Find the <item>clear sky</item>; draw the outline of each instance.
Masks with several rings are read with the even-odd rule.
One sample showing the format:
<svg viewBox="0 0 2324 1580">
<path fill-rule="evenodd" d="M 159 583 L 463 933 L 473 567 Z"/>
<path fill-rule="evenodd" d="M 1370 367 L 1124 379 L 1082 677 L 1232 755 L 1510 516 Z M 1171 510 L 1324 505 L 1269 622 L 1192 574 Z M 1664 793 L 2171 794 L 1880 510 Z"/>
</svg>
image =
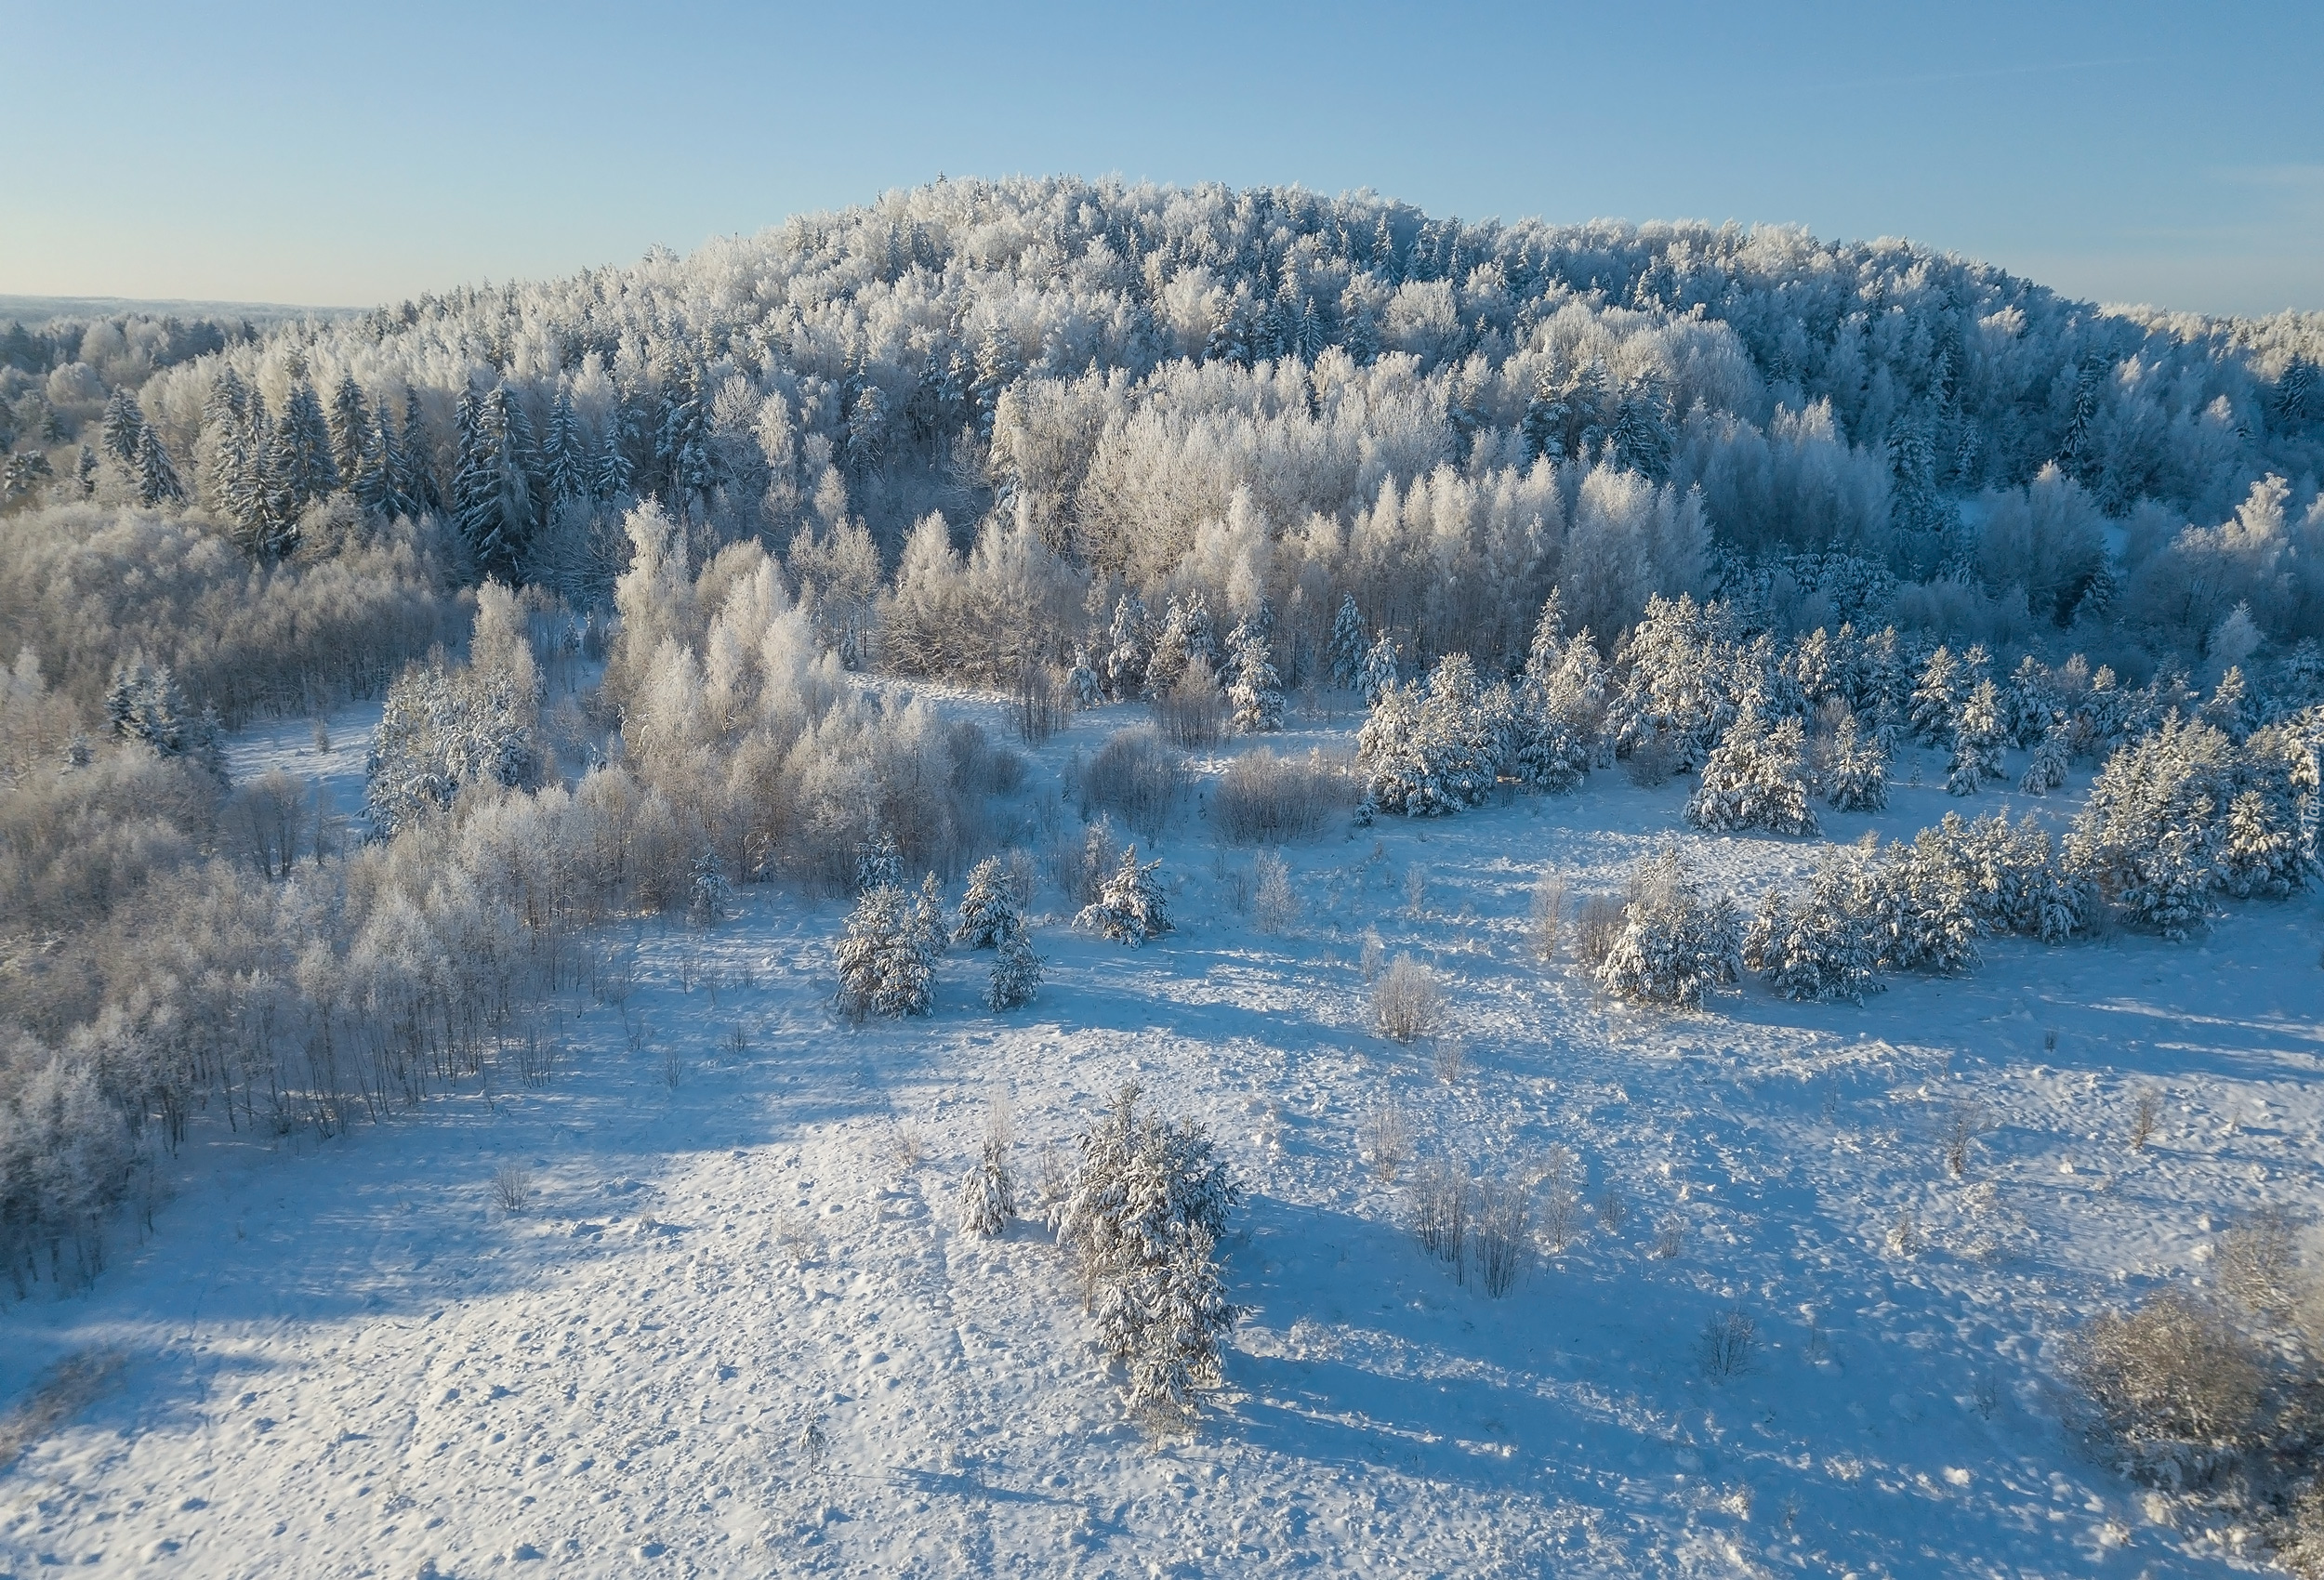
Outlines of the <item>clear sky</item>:
<svg viewBox="0 0 2324 1580">
<path fill-rule="evenodd" d="M 364 305 L 476 279 L 537 278 L 763 227 L 937 177 L 1045 173 L 1373 189 L 1443 215 L 1801 222 L 1823 237 L 1895 235 L 1989 260 L 2078 295 L 2222 312 L 2324 308 L 2324 4 L 1515 6 L 819 4 L 161 4 L 0 0 L 0 97 L 14 148 L 0 180 L 0 292 Z"/>
</svg>

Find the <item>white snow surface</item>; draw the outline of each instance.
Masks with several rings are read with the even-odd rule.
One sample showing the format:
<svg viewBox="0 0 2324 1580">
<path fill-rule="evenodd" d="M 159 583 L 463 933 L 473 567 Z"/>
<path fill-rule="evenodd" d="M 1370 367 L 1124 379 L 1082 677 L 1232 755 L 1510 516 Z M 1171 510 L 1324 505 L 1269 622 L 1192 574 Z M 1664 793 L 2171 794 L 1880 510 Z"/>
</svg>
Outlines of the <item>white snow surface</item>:
<svg viewBox="0 0 2324 1580">
<path fill-rule="evenodd" d="M 0 1401 L 17 1402 L 66 1356 L 114 1363 L 108 1387 L 0 1475 L 0 1571 L 193 1575 L 841 1574 L 2182 1574 L 2248 1571 L 2231 1542 L 2105 1469 L 2062 1425 L 2056 1345 L 2089 1311 L 2202 1266 L 2212 1231 L 2256 1204 L 2316 1206 L 2324 992 L 2314 901 L 2240 908 L 2193 945 L 2131 936 L 2056 949 L 2003 941 L 1963 980 L 1899 979 L 1865 1007 L 1785 1005 L 1754 984 L 1695 1015 L 1623 1008 L 1525 946 L 1528 888 L 1552 864 L 1582 893 L 1617 890 L 1631 860 L 1670 838 L 1742 898 L 1808 874 L 1816 842 L 1697 836 L 1680 823 L 1684 783 L 1649 793 L 1601 773 L 1580 794 L 1330 835 L 1287 852 L 1305 917 L 1292 935 L 1262 937 L 1227 899 L 1251 852 L 1218 849 L 1195 814 L 1159 847 L 1183 932 L 1133 951 L 1067 930 L 1061 896 L 1036 902 L 1048 980 L 1032 1007 L 997 1017 L 980 1006 L 990 954 L 946 956 L 932 1019 L 847 1029 L 829 1009 L 838 905 L 746 889 L 741 916 L 703 932 L 646 922 L 603 941 L 637 955 L 638 988 L 622 1007 L 570 996 L 537 1019 L 564 1060 L 545 1087 L 498 1066 L 490 1086 L 324 1142 L 200 1129 L 180 1158 L 177 1197 L 89 1293 L 0 1307 Z M 1196 1434 L 1153 1442 L 1129 1424 L 1089 1337 L 1073 1271 L 1037 1221 L 987 1242 L 956 1230 L 954 1198 L 997 1088 L 1014 1108 L 1021 1194 L 1126 1079 L 1211 1126 L 1250 1193 L 1224 1246 L 1231 1297 L 1248 1309 Z M 1499 1301 L 1424 1254 L 1406 1227 L 1407 1185 L 1377 1178 L 1357 1137 L 1388 1093 L 1409 1109 L 1419 1143 L 1499 1172 L 1572 1152 L 1591 1202 L 1617 1189 L 1634 1209 L 1618 1230 L 1596 1218 Z M 1367 1030 L 1358 949 L 1365 926 L 1446 973 L 1468 1067 L 1458 1078 Z M 2006 797 L 1947 798 L 1939 766 L 1876 819 L 1828 816 L 1827 838 L 1909 830 Z M 1721 1384 L 1697 1363 L 1705 1323 L 1732 1309 L 1757 1323 L 1755 1363 Z M 1104 709 L 1032 756 L 1032 787 L 1135 714 Z M 1963 1099 L 1992 1115 L 1961 1179 L 1948 1173 L 1939 1131 Z M 324 772 L 359 806 L 363 725 L 335 717 Z M 299 764 L 305 722 L 234 746 L 233 769 Z M 2139 1091 L 2164 1094 L 2161 1130 L 2139 1152 L 2124 1139 Z M 530 1170 L 530 1203 L 504 1210 L 495 1175 Z M 990 699 L 937 693 L 1003 734 Z M 1347 743 L 1346 722 L 1271 744 Z"/>
</svg>

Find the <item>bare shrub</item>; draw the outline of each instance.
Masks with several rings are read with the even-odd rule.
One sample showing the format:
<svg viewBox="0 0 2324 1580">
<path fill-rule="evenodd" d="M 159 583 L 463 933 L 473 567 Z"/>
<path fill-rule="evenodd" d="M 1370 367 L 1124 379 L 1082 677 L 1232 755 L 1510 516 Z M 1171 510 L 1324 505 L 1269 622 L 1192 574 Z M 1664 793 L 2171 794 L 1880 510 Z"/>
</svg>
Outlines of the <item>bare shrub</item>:
<svg viewBox="0 0 2324 1580">
<path fill-rule="evenodd" d="M 535 1028 L 528 1028 L 515 1046 L 520 1078 L 525 1086 L 545 1087 L 553 1080 L 558 1063 L 559 1047 L 554 1041 L 544 1039 Z"/>
<path fill-rule="evenodd" d="M 1423 1164 L 1415 1173 L 1411 1193 L 1413 1231 L 1424 1249 L 1452 1266 L 1457 1279 L 1463 1279 L 1474 1185 L 1465 1166 L 1455 1160 L 1437 1158 Z"/>
<path fill-rule="evenodd" d="M 2133 1151 L 2142 1151 L 2158 1131 L 2161 1112 L 2160 1095 L 2151 1088 L 2141 1090 L 2136 1099 L 2128 1136 L 2128 1143 Z"/>
<path fill-rule="evenodd" d="M 1184 752 L 1207 751 L 1217 747 L 1223 734 L 1224 703 L 1208 662 L 1199 656 L 1189 665 L 1179 681 L 1153 704 L 1157 727 L 1170 743 Z"/>
<path fill-rule="evenodd" d="M 2268 1205 L 2245 1216 L 2219 1236 L 2212 1257 L 2213 1275 L 2221 1290 L 2247 1310 L 2274 1322 L 2289 1318 L 2303 1293 L 2298 1266 L 2297 1220 L 2280 1205 Z"/>
<path fill-rule="evenodd" d="M 1400 1043 L 1408 1044 L 1434 1034 L 1442 1019 L 1444 1007 L 1442 984 L 1433 969 L 1407 955 L 1399 955 L 1373 982 L 1371 1003 L 1373 1018 L 1380 1032 Z"/>
<path fill-rule="evenodd" d="M 1018 670 L 1010 695 L 1010 719 L 1020 739 L 1032 746 L 1045 744 L 1063 729 L 1070 709 L 1070 692 L 1058 676 L 1046 665 L 1027 665 Z"/>
<path fill-rule="evenodd" d="M 1353 802 L 1352 781 L 1317 750 L 1303 759 L 1282 756 L 1263 748 L 1240 754 L 1229 765 L 1210 798 L 1210 817 L 1219 836 L 1235 844 L 1282 844 L 1314 838 Z"/>
<path fill-rule="evenodd" d="M 1657 1231 L 1657 1237 L 1649 1254 L 1657 1259 L 1676 1260 L 1684 1254 L 1687 1225 L 1684 1218 L 1675 1216 L 1664 1220 Z"/>
<path fill-rule="evenodd" d="M 1025 759 L 1013 750 L 995 746 L 983 728 L 972 721 L 960 720 L 953 722 L 945 732 L 945 744 L 949 746 L 952 759 L 952 783 L 957 789 L 972 796 L 1010 795 L 1022 787 L 1026 774 Z"/>
<path fill-rule="evenodd" d="M 1433 1047 L 1434 1072 L 1438 1080 L 1449 1085 L 1460 1080 L 1467 1069 L 1467 1047 L 1459 1037 L 1447 1035 L 1436 1038 Z"/>
<path fill-rule="evenodd" d="M 1428 875 L 1425 866 L 1416 862 L 1407 867 L 1405 879 L 1405 889 L 1407 915 L 1416 920 L 1424 916 L 1428 891 Z"/>
<path fill-rule="evenodd" d="M 1578 1231 L 1581 1224 L 1581 1200 L 1572 1184 L 1565 1178 L 1553 1177 L 1549 1182 L 1543 1195 L 1539 1218 L 1541 1236 L 1553 1254 L 1564 1252 Z"/>
<path fill-rule="evenodd" d="M 1633 1215 L 1631 1206 L 1626 1196 L 1618 1188 L 1609 1185 L 1602 1192 L 1595 1205 L 1595 1214 L 1602 1228 L 1611 1233 L 1618 1233 L 1628 1223 Z"/>
<path fill-rule="evenodd" d="M 1529 1267 L 1532 1245 L 1532 1192 L 1520 1180 L 1512 1178 L 1481 1182 L 1475 1189 L 1473 1223 L 1471 1234 L 1473 1258 L 1481 1285 L 1489 1297 L 1499 1298 L 1509 1294 Z"/>
<path fill-rule="evenodd" d="M 1751 1370 L 1756 1361 L 1758 1336 L 1754 1319 L 1738 1306 L 1733 1306 L 1710 1318 L 1699 1336 L 1697 1354 L 1702 1372 L 1712 1383 L 1723 1384 Z"/>
<path fill-rule="evenodd" d="M 1638 744 L 1624 760 L 1625 772 L 1634 785 L 1647 789 L 1657 788 L 1667 783 L 1678 770 L 1681 759 L 1681 748 L 1676 739 L 1669 735 L 1657 733 Z"/>
<path fill-rule="evenodd" d="M 1591 895 L 1584 900 L 1576 916 L 1573 930 L 1573 949 L 1576 964 L 1593 976 L 1598 972 L 1622 931 L 1626 917 L 1627 905 L 1618 898 L 1606 895 Z"/>
<path fill-rule="evenodd" d="M 2177 1288 L 2159 1289 L 2128 1313 L 2103 1312 L 2075 1336 L 2068 1356 L 2069 1372 L 2098 1414 L 2099 1425 L 2143 1463 L 2199 1468 L 2218 1455 L 2245 1447 L 2251 1439 L 2267 1381 L 2267 1367 L 2261 1350 L 2219 1310 Z"/>
<path fill-rule="evenodd" d="M 1948 1174 L 1956 1178 L 1965 1178 L 1970 1165 L 1973 1141 L 1992 1128 L 1990 1111 L 1980 1101 L 1965 1099 L 1953 1105 L 1948 1114 L 1943 1132 L 1943 1154 Z"/>
<path fill-rule="evenodd" d="M 1135 832 L 1150 841 L 1156 837 L 1173 816 L 1186 787 L 1184 761 L 1151 727 L 1121 731 L 1111 737 L 1081 772 L 1079 789 L 1080 809 L 1085 819 L 1099 809 L 1113 813 Z"/>
<path fill-rule="evenodd" d="M 900 1173 L 909 1174 L 918 1168 L 925 1154 L 925 1141 L 918 1126 L 910 1122 L 903 1122 L 896 1126 L 891 1140 L 891 1158 Z"/>
<path fill-rule="evenodd" d="M 1381 1097 L 1361 1126 L 1360 1140 L 1377 1177 L 1385 1183 L 1393 1183 L 1412 1153 L 1412 1130 L 1409 1117 L 1400 1099 L 1392 1092 Z"/>
<path fill-rule="evenodd" d="M 1358 968 L 1361 980 L 1368 986 L 1377 982 L 1384 968 L 1385 962 L 1384 943 L 1376 928 L 1367 928 L 1359 949 Z"/>
<path fill-rule="evenodd" d="M 681 1086 L 687 1071 L 687 1064 L 678 1045 L 672 1042 L 665 1044 L 662 1049 L 662 1074 L 667 1087 L 674 1092 Z"/>
<path fill-rule="evenodd" d="M 1546 869 L 1532 888 L 1528 918 L 1528 942 L 1536 957 L 1546 964 L 1555 958 L 1563 928 L 1566 891 L 1563 876 Z"/>
<path fill-rule="evenodd" d="M 1261 931 L 1271 935 L 1286 934 L 1297 926 L 1300 916 L 1300 902 L 1290 884 L 1287 865 L 1280 854 L 1264 850 L 1255 859 L 1256 883 L 1252 902 L 1253 919 Z"/>
<path fill-rule="evenodd" d="M 530 1203 L 534 1193 L 533 1175 L 529 1169 L 521 1165 L 506 1165 L 496 1171 L 492 1181 L 493 1197 L 505 1213 L 515 1214 L 523 1211 Z"/>
</svg>

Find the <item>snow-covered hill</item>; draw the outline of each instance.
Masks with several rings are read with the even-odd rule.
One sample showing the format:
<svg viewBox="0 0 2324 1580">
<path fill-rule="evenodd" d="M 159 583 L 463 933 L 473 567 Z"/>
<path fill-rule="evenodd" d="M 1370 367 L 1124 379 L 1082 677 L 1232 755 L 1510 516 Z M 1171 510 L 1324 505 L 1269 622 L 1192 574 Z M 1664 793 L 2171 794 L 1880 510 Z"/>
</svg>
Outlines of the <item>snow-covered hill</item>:
<svg viewBox="0 0 2324 1580">
<path fill-rule="evenodd" d="M 470 1576 L 526 1563 L 570 1574 L 862 1573 L 2025 1574 L 2231 1571 L 2236 1536 L 2096 1466 L 2061 1424 L 2055 1346 L 2089 1311 L 2203 1262 L 2214 1230 L 2257 1204 L 2317 1205 L 2324 992 L 2314 903 L 2242 907 L 2198 944 L 2124 937 L 2054 950 L 2000 940 L 1964 980 L 1900 979 L 1864 1007 L 1784 1005 L 1754 985 L 1695 1016 L 1621 1008 L 1526 942 L 1529 889 L 1550 866 L 1579 895 L 1618 890 L 1631 861 L 1670 839 L 1743 898 L 1808 872 L 1813 845 L 1687 831 L 1678 787 L 1644 792 L 1603 774 L 1580 794 L 1330 835 L 1287 852 L 1302 920 L 1269 936 L 1241 909 L 1252 853 L 1218 848 L 1193 816 L 1159 847 L 1184 930 L 1135 951 L 1069 931 L 1054 891 L 1036 936 L 1050 975 L 1031 1009 L 996 1017 L 979 1006 L 987 957 L 946 959 L 932 1020 L 847 1029 L 828 1007 L 838 908 L 761 889 L 716 928 L 635 925 L 601 940 L 601 990 L 544 1012 L 533 1029 L 555 1069 L 532 1086 L 514 1048 L 462 1098 L 323 1144 L 200 1128 L 156 1235 L 78 1297 L 37 1297 L 1 1310 L 0 1383 L 20 1426 L 49 1398 L 60 1416 L 0 1479 L 0 1572 Z M 1027 1195 L 1121 1081 L 1212 1126 L 1251 1194 L 1225 1247 L 1232 1296 L 1249 1309 L 1196 1436 L 1152 1442 L 1128 1423 L 1092 1350 L 1073 1270 L 1035 1221 L 986 1242 L 955 1230 L 954 1192 L 1004 1093 Z M 1499 1300 L 1424 1252 L 1407 1229 L 1415 1165 L 1438 1156 L 1537 1181 L 1563 1152 L 1584 1205 L 1570 1238 Z M 1359 955 L 1366 928 L 1448 979 L 1460 1069 L 1369 1032 Z M 1828 819 L 1827 837 L 1908 832 L 1961 806 L 1904 765 L 1888 813 Z M 1129 717 L 1105 709 L 1035 753 L 1034 784 Z M 1406 1115 L 1417 1157 L 1390 1180 L 1369 1142 L 1387 1106 Z M 1735 1376 L 1704 1363 L 1706 1326 L 1740 1316 L 1754 1336 Z M 2140 1093 L 2162 1096 L 2155 1137 L 2129 1144 Z M 246 753 L 301 772 L 291 738 Z M 944 705 L 999 723 L 993 703 L 950 694 Z M 1957 1176 L 1947 1138 L 1964 1120 L 1972 1136 Z M 335 721 L 330 772 L 358 738 Z"/>
</svg>

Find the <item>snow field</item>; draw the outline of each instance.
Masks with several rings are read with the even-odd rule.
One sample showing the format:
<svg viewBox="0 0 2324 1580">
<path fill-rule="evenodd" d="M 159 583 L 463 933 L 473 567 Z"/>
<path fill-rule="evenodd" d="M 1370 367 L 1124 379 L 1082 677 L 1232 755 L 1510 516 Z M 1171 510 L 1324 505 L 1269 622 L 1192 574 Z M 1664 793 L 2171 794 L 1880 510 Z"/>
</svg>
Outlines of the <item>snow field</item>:
<svg viewBox="0 0 2324 1580">
<path fill-rule="evenodd" d="M 745 889 L 742 915 L 704 933 L 649 922 L 603 941 L 636 955 L 638 988 L 622 1006 L 567 1001 L 537 1018 L 564 1058 L 546 1087 L 514 1078 L 324 1144 L 216 1137 L 188 1150 L 178 1199 L 89 1296 L 8 1307 L 0 1386 L 14 1400 L 64 1357 L 118 1357 L 107 1390 L 0 1477 L 0 1570 L 468 1576 L 530 1562 L 570 1574 L 879 1573 L 2018 1574 L 2229 1572 L 2232 1547 L 2090 1461 L 2059 1427 L 2054 1344 L 2091 1310 L 2203 1261 L 2213 1231 L 2254 1205 L 2315 1205 L 2324 1007 L 2314 902 L 2242 907 L 2193 945 L 2131 937 L 2060 949 L 1987 940 L 1984 968 L 1959 981 L 1895 980 L 1864 1007 L 1782 1004 L 1753 984 L 1695 1016 L 1625 1009 L 1528 951 L 1529 889 L 1546 865 L 1567 876 L 1570 908 L 1668 838 L 1742 899 L 1807 875 L 1816 845 L 1687 831 L 1682 784 L 1644 793 L 1604 773 L 1580 793 L 1329 836 L 1285 852 L 1302 918 L 1268 937 L 1233 904 L 1254 853 L 1215 849 L 1192 816 L 1157 847 L 1182 932 L 1132 951 L 1066 931 L 1054 892 L 1035 902 L 1048 980 L 1026 1011 L 984 1011 L 987 955 L 946 957 L 931 1019 L 847 1030 L 827 1005 L 840 906 Z M 1232 1297 L 1250 1309 L 1196 1436 L 1151 1443 L 1128 1423 L 1088 1344 L 1076 1276 L 1035 1222 L 986 1242 L 955 1228 L 955 1198 L 997 1089 L 1009 1093 L 1021 1200 L 1125 1078 L 1211 1127 L 1252 1194 L 1223 1246 Z M 1406 1227 L 1417 1164 L 1435 1156 L 1530 1178 L 1564 1147 L 1584 1202 L 1578 1233 L 1497 1301 L 1419 1248 Z M 1465 1070 L 1440 1082 L 1433 1049 L 1373 1034 L 1358 963 L 1365 928 L 1442 974 Z M 1826 817 L 1826 837 L 1907 833 L 1964 805 L 1903 763 L 1887 813 Z M 1417 1157 L 1391 1182 L 1367 1164 L 1361 1135 L 1389 1098 L 1409 1115 Z M 1747 1366 L 1720 1383 L 1700 1362 L 1705 1326 L 1733 1311 L 1753 1327 Z M 1033 787 L 1135 711 L 1103 709 L 1030 756 Z M 2163 1116 L 2144 1149 L 2126 1139 L 2139 1093 L 2156 1089 Z M 531 1200 L 509 1213 L 493 1185 L 505 1168 L 529 1170 Z M 1278 736 L 1277 750 L 1346 743 L 1347 724 Z M 1946 1157 L 1957 1114 L 1974 1121 L 1958 1177 Z"/>
</svg>

